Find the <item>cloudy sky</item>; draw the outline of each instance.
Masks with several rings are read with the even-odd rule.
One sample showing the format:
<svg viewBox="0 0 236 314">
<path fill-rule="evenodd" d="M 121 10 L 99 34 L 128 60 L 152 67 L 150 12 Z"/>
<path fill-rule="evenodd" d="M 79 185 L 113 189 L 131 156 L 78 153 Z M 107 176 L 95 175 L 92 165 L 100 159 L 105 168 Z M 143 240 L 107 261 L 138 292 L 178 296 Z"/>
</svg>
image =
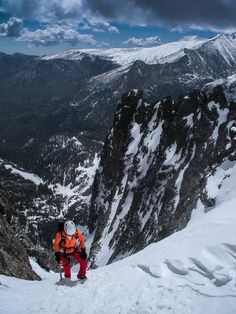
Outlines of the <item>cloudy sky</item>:
<svg viewBox="0 0 236 314">
<path fill-rule="evenodd" d="M 30 54 L 50 54 L 70 48 L 125 47 L 144 47 L 153 46 L 170 41 L 176 40 L 184 36 L 197 35 L 204 37 L 211 37 L 220 32 L 230 33 L 236 31 L 236 0 L 0 0 L 0 50 L 7 53 L 22 52 Z"/>
</svg>

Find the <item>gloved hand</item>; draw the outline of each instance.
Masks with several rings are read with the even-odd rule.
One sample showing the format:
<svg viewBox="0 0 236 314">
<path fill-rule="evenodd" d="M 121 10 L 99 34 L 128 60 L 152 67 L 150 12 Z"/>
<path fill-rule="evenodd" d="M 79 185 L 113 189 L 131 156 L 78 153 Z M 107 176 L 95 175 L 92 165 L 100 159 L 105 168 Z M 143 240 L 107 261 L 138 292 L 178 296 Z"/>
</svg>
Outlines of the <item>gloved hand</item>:
<svg viewBox="0 0 236 314">
<path fill-rule="evenodd" d="M 60 262 L 60 257 L 61 257 L 59 252 L 55 252 L 55 259 L 59 264 Z"/>
<path fill-rule="evenodd" d="M 87 259 L 87 255 L 86 250 L 85 248 L 81 248 L 80 252 L 80 256 L 81 258 L 86 260 Z"/>
</svg>

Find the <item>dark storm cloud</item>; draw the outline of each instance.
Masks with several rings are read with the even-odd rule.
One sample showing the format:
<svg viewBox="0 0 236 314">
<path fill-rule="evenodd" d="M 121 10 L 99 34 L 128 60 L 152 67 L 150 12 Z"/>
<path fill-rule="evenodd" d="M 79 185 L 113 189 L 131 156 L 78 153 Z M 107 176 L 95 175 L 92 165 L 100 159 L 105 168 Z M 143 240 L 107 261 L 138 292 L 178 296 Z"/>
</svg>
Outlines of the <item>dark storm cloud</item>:
<svg viewBox="0 0 236 314">
<path fill-rule="evenodd" d="M 0 0 L 0 8 L 1 10 L 16 16 L 25 17 L 30 17 L 35 14 L 33 13 L 36 12 L 37 12 L 38 7 L 38 3 L 40 3 L 40 1 L 32 0 Z"/>
<path fill-rule="evenodd" d="M 11 17 L 8 22 L 0 24 L 0 35 L 8 37 L 16 37 L 20 36 L 22 30 L 23 22 L 21 19 L 15 17 Z"/>
<path fill-rule="evenodd" d="M 68 0 L 64 1 L 58 0 L 0 0 L 0 10 L 11 14 L 17 16 L 31 20 L 42 22 L 53 22 L 58 21 L 61 19 L 72 19 L 79 18 L 82 14 L 83 10 L 82 9 L 83 7 L 80 0 Z"/>
<path fill-rule="evenodd" d="M 188 24 L 192 23 L 199 24 L 206 24 L 218 27 L 224 26 L 227 27 L 236 25 L 236 0 L 193 0 L 195 1 L 187 0 L 172 0 L 168 1 L 152 0 L 136 0 L 137 5 L 144 10 L 149 12 L 150 16 L 160 18 L 164 22 L 172 24 L 186 23 Z"/>
<path fill-rule="evenodd" d="M 118 0 L 69 0 L 65 1 L 57 0 L 0 0 L 0 8 L 6 12 L 18 17 L 35 19 L 39 21 L 56 22 L 60 20 L 71 20 L 69 19 L 79 20 L 83 18 L 96 17 L 104 18 L 111 21 L 124 22 L 128 24 L 165 25 L 173 27 L 180 26 L 190 26 L 207 27 L 224 29 L 236 26 L 236 0 Z"/>
<path fill-rule="evenodd" d="M 105 31 L 113 33 L 119 33 L 117 27 L 110 25 L 110 23 L 101 18 L 100 14 L 100 18 L 93 14 L 87 5 L 87 2 L 83 0 L 68 0 L 64 1 L 58 0 L 1 0 L 3 5 L 0 5 L 0 11 L 25 19 L 37 22 L 43 22 L 49 24 L 67 24 L 67 25 L 84 23 L 91 26 L 90 29 L 97 31 L 101 27 L 101 31 Z"/>
<path fill-rule="evenodd" d="M 188 25 L 209 26 L 219 28 L 236 27 L 236 0 L 156 0 L 133 0 L 129 1 L 123 0 L 116 1 L 102 0 L 86 0 L 86 2 L 92 12 L 96 12 L 107 18 L 124 20 L 131 23 L 130 16 L 135 17 L 136 15 L 137 20 L 142 21 L 147 24 L 156 24 L 160 23 L 172 26 Z"/>
</svg>

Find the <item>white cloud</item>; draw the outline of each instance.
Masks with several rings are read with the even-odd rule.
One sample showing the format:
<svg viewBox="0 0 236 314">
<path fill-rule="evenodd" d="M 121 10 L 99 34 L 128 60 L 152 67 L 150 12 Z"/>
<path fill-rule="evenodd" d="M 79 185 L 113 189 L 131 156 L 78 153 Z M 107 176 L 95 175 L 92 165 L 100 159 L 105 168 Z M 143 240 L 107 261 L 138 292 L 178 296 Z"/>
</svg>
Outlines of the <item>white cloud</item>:
<svg viewBox="0 0 236 314">
<path fill-rule="evenodd" d="M 49 26 L 45 29 L 40 29 L 33 31 L 25 30 L 17 40 L 25 43 L 29 45 L 42 46 L 50 46 L 55 45 L 61 43 L 67 43 L 73 45 L 80 43 L 95 44 L 97 43 L 93 36 L 89 34 L 81 34 L 77 31 L 67 26 L 55 25 Z"/>
<path fill-rule="evenodd" d="M 97 27 L 94 25 L 90 25 L 87 23 L 85 24 L 83 24 L 79 26 L 79 29 L 83 30 L 87 30 L 98 33 L 106 33 L 108 30 L 109 29 L 100 28 L 102 27 Z M 112 32 L 112 30 L 110 30 L 108 31 Z M 119 32 L 118 29 L 117 32 Z M 113 32 L 115 32 L 114 30 Z"/>
<path fill-rule="evenodd" d="M 22 19 L 17 18 L 15 17 L 11 17 L 8 21 L 8 22 L 0 24 L 0 34 L 1 36 L 12 37 L 16 37 L 20 36 L 20 34 L 22 30 L 23 23 Z"/>
<path fill-rule="evenodd" d="M 106 47 L 110 46 L 110 44 L 106 42 L 101 42 L 99 43 L 98 43 L 97 47 Z"/>
<path fill-rule="evenodd" d="M 222 28 L 215 27 L 211 27 L 211 31 L 218 33 L 222 33 L 231 34 L 236 32 L 236 27 L 220 27 Z M 192 24 L 191 26 L 190 24 L 190 29 L 203 31 L 204 29 L 205 31 L 205 28 L 198 25 Z"/>
<path fill-rule="evenodd" d="M 115 26 L 113 26 L 108 22 L 103 19 L 94 17 L 89 18 L 91 19 L 86 19 L 85 25 L 87 25 L 84 27 L 87 27 L 91 29 L 96 32 L 106 32 L 115 33 L 119 33 L 119 31 L 117 27 Z"/>
<path fill-rule="evenodd" d="M 109 32 L 114 33 L 119 33 L 119 32 L 118 28 L 114 26 L 110 26 L 108 29 Z"/>
<path fill-rule="evenodd" d="M 152 36 L 150 37 L 142 38 L 138 38 L 134 37 L 130 38 L 127 40 L 122 43 L 126 45 L 139 46 L 151 46 L 155 45 L 160 44 L 160 38 L 157 36 Z"/>
</svg>

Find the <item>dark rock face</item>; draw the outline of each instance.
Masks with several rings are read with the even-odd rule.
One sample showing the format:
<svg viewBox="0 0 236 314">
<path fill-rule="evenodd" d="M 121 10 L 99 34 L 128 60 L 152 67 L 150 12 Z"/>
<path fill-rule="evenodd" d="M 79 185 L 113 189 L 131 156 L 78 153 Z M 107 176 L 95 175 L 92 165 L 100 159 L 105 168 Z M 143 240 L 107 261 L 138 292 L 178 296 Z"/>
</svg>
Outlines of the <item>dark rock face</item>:
<svg viewBox="0 0 236 314">
<path fill-rule="evenodd" d="M 33 271 L 29 262 L 27 253 L 23 245 L 16 238 L 14 233 L 6 219 L 6 213 L 8 210 L 9 206 L 6 202 L 4 194 L 0 187 L 0 274 L 17 277 L 18 278 L 34 280 L 38 280 L 41 278 Z"/>
<path fill-rule="evenodd" d="M 110 133 L 105 142 L 100 165 L 94 181 L 89 223 L 90 233 L 95 232 L 91 253 L 91 258 L 93 267 L 106 264 L 136 252 L 153 242 L 157 241 L 185 227 L 189 220 L 193 209 L 197 207 L 197 202 L 201 201 L 206 211 L 214 206 L 214 199 L 208 196 L 208 192 L 206 188 L 207 177 L 214 174 L 218 167 L 226 160 L 232 161 L 236 159 L 235 151 L 235 103 L 228 104 L 221 87 L 216 87 L 209 95 L 196 91 L 175 101 L 170 98 L 152 105 L 147 103 L 140 92 L 135 91 L 128 94 L 123 98 L 116 111 L 113 126 Z"/>
</svg>

